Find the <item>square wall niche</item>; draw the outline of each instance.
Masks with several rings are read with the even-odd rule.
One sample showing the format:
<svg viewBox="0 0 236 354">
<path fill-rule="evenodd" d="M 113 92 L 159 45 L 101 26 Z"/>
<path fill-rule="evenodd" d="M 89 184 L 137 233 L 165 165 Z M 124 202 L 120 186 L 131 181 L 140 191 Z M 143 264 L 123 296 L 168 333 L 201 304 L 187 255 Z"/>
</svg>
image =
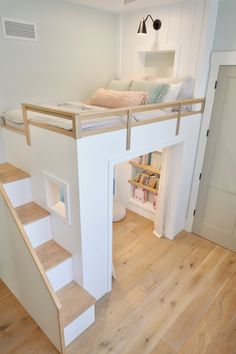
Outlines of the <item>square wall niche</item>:
<svg viewBox="0 0 236 354">
<path fill-rule="evenodd" d="M 166 78 L 171 77 L 174 75 L 174 70 L 176 59 L 176 51 L 174 50 L 152 50 L 148 51 L 139 51 L 139 55 L 142 63 L 144 76 L 146 77 L 150 76 L 151 77 L 162 77 Z"/>
<path fill-rule="evenodd" d="M 47 206 L 51 213 L 64 222 L 69 225 L 71 225 L 70 209 L 69 196 L 69 184 L 61 179 L 50 174 L 46 172 L 43 172 L 43 176 L 45 185 L 46 197 Z"/>
</svg>

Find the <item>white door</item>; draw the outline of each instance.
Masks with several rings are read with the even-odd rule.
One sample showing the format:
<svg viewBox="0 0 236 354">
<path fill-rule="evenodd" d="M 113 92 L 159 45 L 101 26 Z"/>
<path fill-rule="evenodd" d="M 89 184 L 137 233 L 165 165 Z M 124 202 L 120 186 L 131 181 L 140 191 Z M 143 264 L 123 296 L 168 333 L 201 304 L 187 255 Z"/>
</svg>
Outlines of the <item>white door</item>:
<svg viewBox="0 0 236 354">
<path fill-rule="evenodd" d="M 236 252 L 236 66 L 221 66 L 219 71 L 217 87 L 214 102 L 211 122 L 207 146 L 205 156 L 199 193 L 196 211 L 193 228 L 194 232 L 216 243 L 232 250 Z"/>
</svg>

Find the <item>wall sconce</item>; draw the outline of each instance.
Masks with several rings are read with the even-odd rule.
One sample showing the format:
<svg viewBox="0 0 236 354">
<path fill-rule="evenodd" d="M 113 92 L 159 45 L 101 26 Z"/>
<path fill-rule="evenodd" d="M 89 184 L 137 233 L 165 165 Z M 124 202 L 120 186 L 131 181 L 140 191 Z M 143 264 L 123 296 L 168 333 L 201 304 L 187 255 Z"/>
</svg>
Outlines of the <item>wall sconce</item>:
<svg viewBox="0 0 236 354">
<path fill-rule="evenodd" d="M 143 18 L 140 23 L 139 25 L 138 32 L 137 30 L 138 35 L 145 35 L 147 34 L 146 23 L 147 19 L 150 17 L 153 22 L 153 29 L 157 31 L 158 30 L 160 29 L 162 24 L 160 20 L 158 19 L 154 20 L 151 15 L 147 15 L 146 19 Z"/>
</svg>

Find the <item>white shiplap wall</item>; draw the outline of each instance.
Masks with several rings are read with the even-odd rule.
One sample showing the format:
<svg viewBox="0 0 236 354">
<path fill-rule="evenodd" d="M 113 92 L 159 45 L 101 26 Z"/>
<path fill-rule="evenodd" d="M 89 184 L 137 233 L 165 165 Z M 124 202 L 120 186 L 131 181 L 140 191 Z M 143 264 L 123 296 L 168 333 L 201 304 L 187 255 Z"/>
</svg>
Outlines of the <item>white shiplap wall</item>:
<svg viewBox="0 0 236 354">
<path fill-rule="evenodd" d="M 118 76 L 123 77 L 142 77 L 144 73 L 143 61 L 138 51 L 161 50 L 172 49 L 176 50 L 176 56 L 174 72 L 174 76 L 188 76 L 195 77 L 196 75 L 202 30 L 205 4 L 205 0 L 194 0 L 192 1 L 184 1 L 180 3 L 140 10 L 130 13 L 126 13 L 122 14 L 120 23 L 121 27 L 120 31 L 121 35 L 120 42 L 120 62 Z M 137 36 L 137 30 L 140 19 L 148 14 L 151 14 L 154 18 L 159 18 L 162 22 L 162 28 L 157 32 L 153 30 L 150 18 L 147 22 L 147 36 Z"/>
</svg>

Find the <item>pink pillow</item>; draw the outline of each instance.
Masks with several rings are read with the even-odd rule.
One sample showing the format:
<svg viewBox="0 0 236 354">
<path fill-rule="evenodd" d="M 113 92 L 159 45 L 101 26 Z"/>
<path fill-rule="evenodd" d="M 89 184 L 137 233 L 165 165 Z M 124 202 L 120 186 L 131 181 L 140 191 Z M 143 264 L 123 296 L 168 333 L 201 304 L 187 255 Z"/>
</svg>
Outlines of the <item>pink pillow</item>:
<svg viewBox="0 0 236 354">
<path fill-rule="evenodd" d="M 90 105 L 100 106 L 110 108 L 117 108 L 135 106 L 143 105 L 147 103 L 148 96 L 148 92 L 142 92 L 120 91 L 108 90 L 101 88 L 96 91 L 96 92 L 92 98 L 89 102 Z"/>
</svg>

